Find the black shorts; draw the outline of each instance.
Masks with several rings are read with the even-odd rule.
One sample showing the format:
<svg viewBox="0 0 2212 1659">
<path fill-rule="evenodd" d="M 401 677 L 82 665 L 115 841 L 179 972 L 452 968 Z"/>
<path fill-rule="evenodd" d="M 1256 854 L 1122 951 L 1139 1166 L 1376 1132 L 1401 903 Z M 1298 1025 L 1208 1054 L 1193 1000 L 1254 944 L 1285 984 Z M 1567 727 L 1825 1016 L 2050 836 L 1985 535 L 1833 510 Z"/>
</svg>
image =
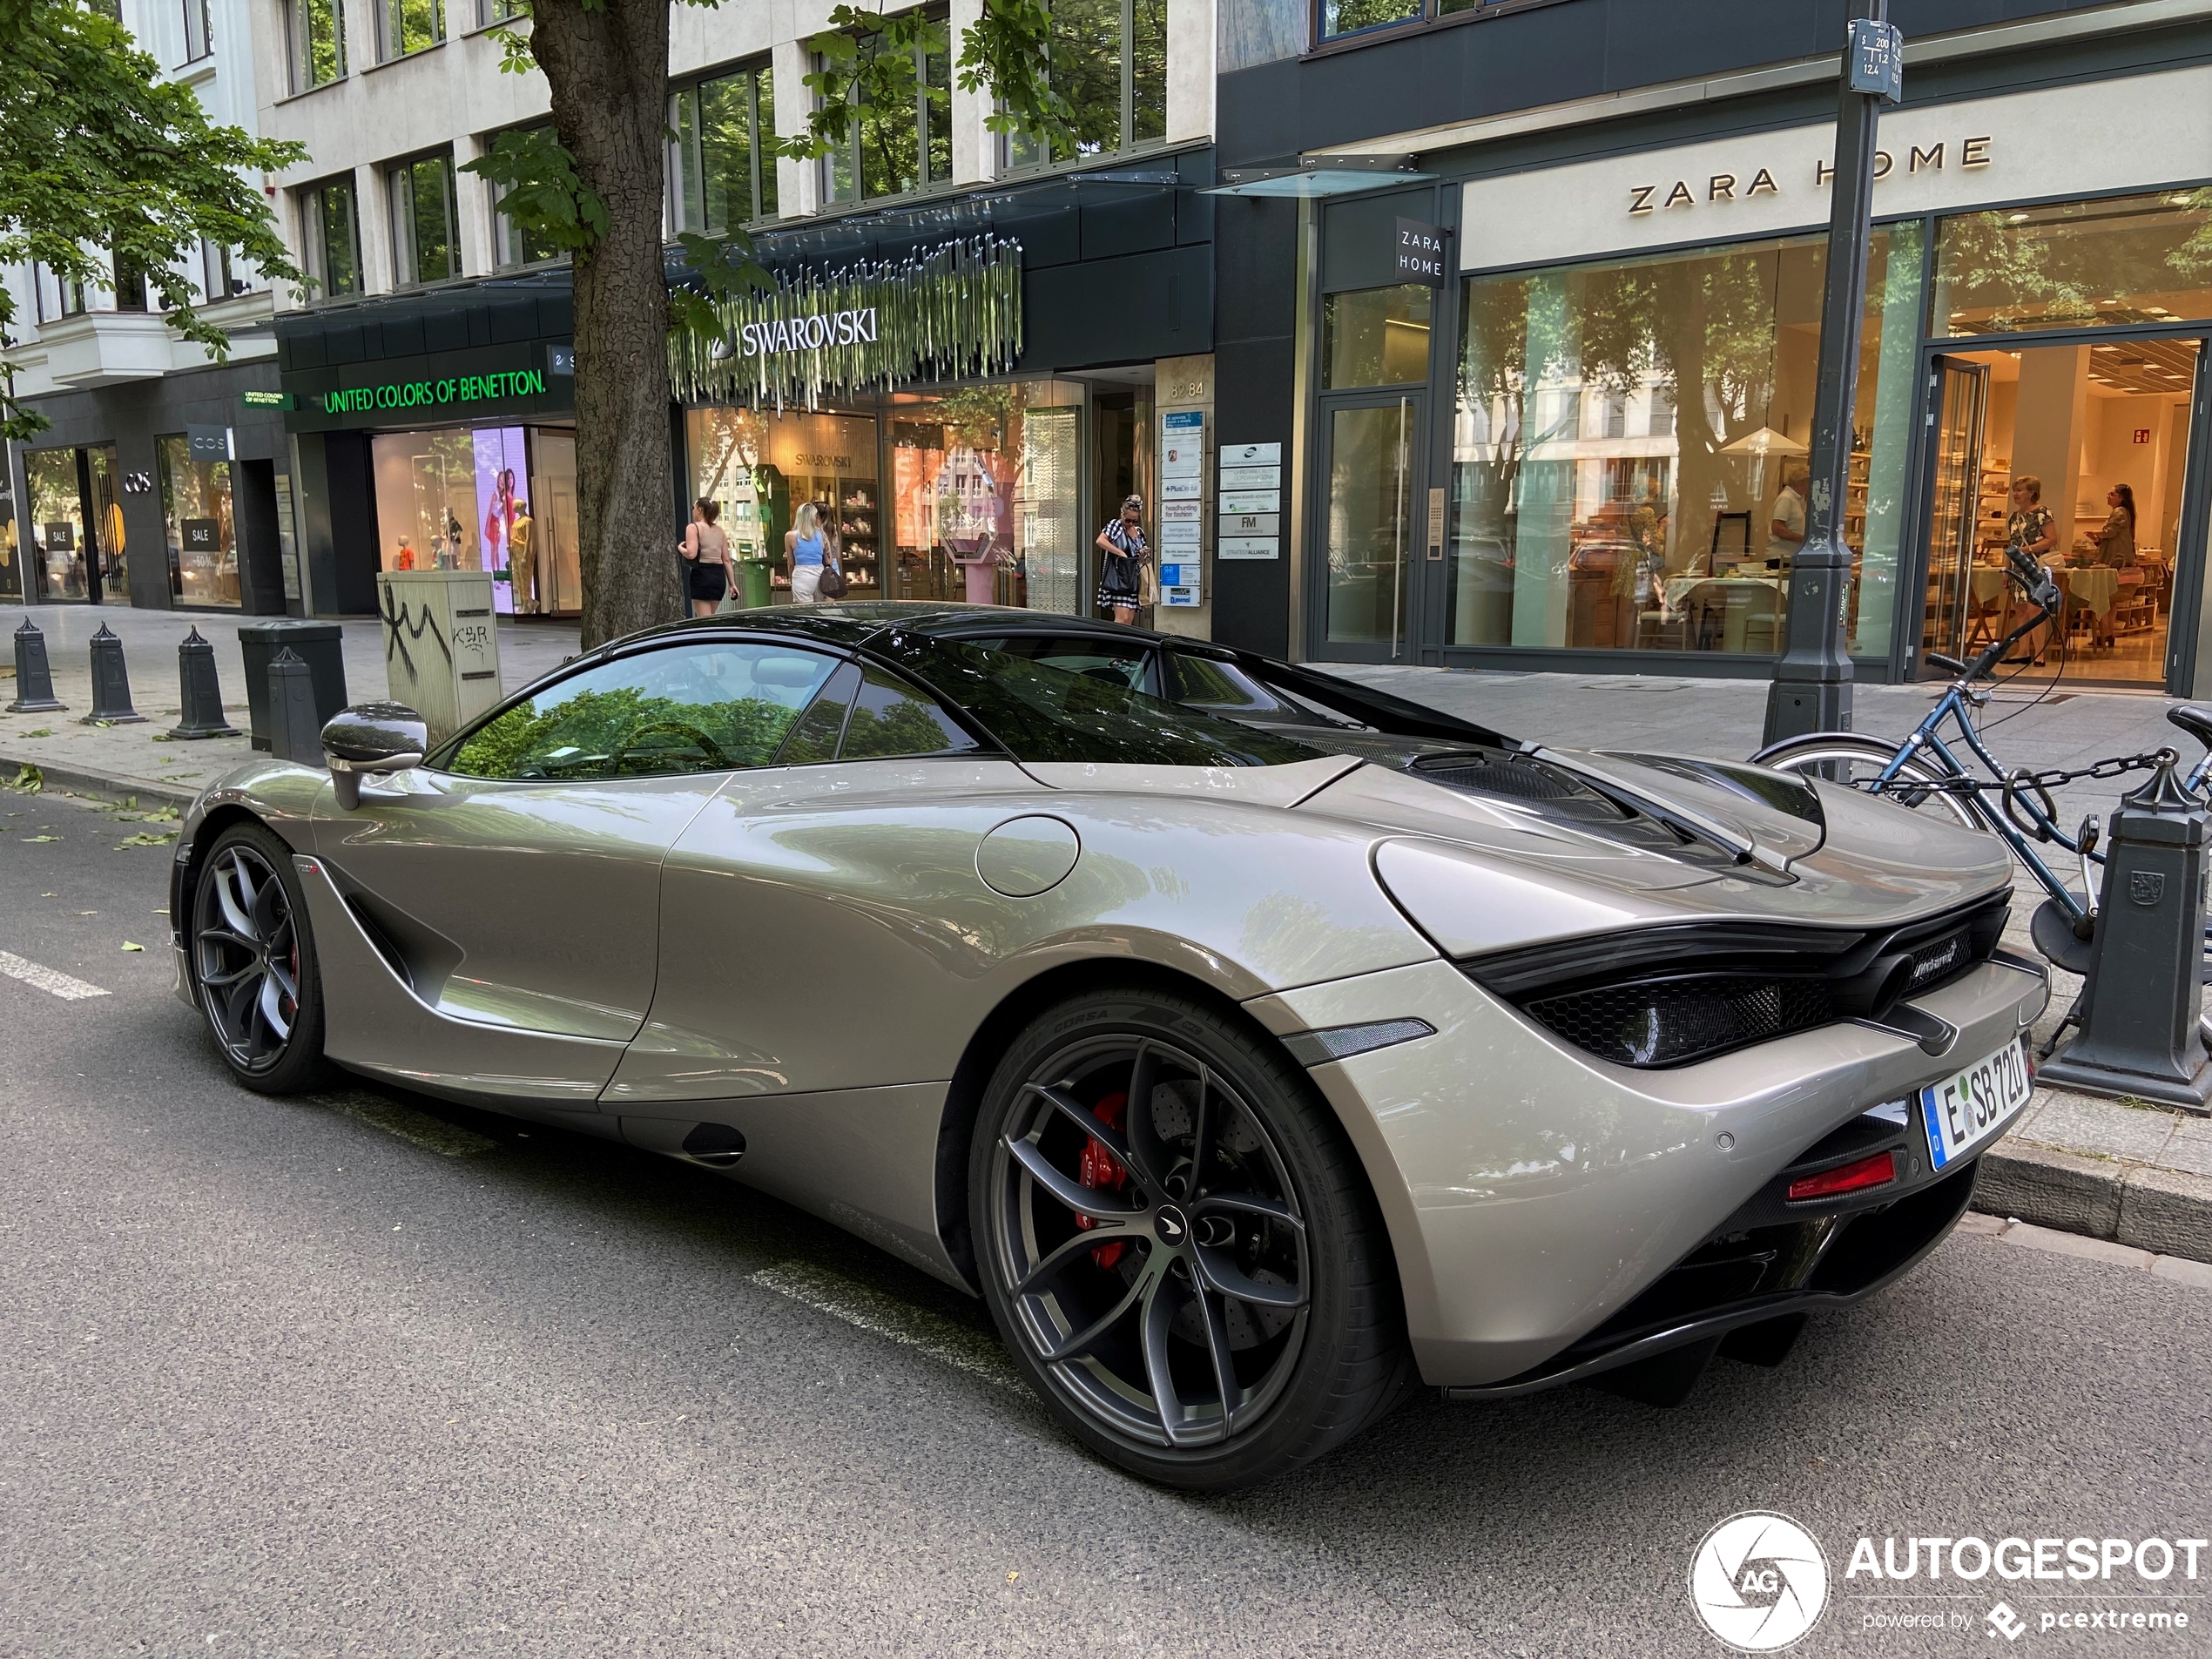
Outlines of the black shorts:
<svg viewBox="0 0 2212 1659">
<path fill-rule="evenodd" d="M 689 562 L 688 575 L 688 596 L 696 601 L 719 602 L 728 591 L 727 570 L 721 563 Z"/>
</svg>

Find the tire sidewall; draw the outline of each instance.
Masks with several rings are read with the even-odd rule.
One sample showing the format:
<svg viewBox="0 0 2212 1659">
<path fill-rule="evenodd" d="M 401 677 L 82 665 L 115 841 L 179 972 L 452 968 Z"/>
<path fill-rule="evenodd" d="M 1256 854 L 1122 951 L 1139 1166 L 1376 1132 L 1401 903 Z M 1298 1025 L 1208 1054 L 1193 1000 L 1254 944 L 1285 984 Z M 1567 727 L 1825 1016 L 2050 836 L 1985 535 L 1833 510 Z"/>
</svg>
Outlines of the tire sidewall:
<svg viewBox="0 0 2212 1659">
<path fill-rule="evenodd" d="M 237 823 L 220 833 L 197 861 L 190 894 L 190 913 L 185 921 L 186 977 L 216 1051 L 236 1082 L 254 1091 L 275 1095 L 293 1093 L 314 1085 L 323 1076 L 323 1011 L 318 961 L 302 884 L 292 862 L 293 850 L 276 833 L 258 822 Z M 240 845 L 251 849 L 270 867 L 283 889 L 293 921 L 299 953 L 297 1012 L 286 1052 L 276 1066 L 254 1073 L 239 1066 L 219 1038 L 199 974 L 196 934 L 202 897 L 224 851 Z"/>
<path fill-rule="evenodd" d="M 1130 1471 L 1174 1487 L 1222 1491 L 1255 1483 L 1317 1455 L 1359 1424 L 1332 1427 L 1331 1406 L 1350 1355 L 1354 1253 L 1380 1237 L 1380 1224 L 1361 1187 L 1349 1204 L 1340 1170 L 1352 1154 L 1326 1108 L 1298 1069 L 1261 1032 L 1183 996 L 1133 987 L 1081 995 L 1043 1013 L 1015 1040 L 986 1089 L 971 1149 L 968 1187 L 971 1234 L 986 1301 L 1016 1365 L 1062 1422 L 1093 1450 Z M 1014 1313 L 995 1212 L 994 1151 L 1022 1104 L 1021 1086 L 1048 1057 L 1077 1042 L 1116 1036 L 1149 1036 L 1185 1049 L 1225 1076 L 1271 1134 L 1290 1175 L 1306 1226 L 1309 1298 L 1305 1332 L 1291 1377 L 1259 1425 L 1218 1446 L 1174 1452 L 1117 1433 L 1078 1406 L 1033 1353 Z"/>
</svg>

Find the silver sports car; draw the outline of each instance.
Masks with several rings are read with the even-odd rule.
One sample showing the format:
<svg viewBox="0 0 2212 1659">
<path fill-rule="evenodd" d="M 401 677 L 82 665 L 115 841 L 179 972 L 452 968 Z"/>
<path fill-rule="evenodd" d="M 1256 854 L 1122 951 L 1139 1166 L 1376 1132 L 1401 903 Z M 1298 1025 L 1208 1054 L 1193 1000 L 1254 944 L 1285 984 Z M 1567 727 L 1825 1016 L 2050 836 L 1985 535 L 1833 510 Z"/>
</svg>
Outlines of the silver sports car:
<svg viewBox="0 0 2212 1659">
<path fill-rule="evenodd" d="M 1851 1305 L 1907 1270 L 1962 1213 L 1979 1153 L 2027 1101 L 2025 1032 L 2047 996 L 2043 968 L 2000 948 L 2011 865 L 1996 840 L 1845 790 L 1744 765 L 1526 744 L 1307 671 L 1190 641 L 1004 610 L 858 604 L 745 613 L 637 634 L 563 666 L 442 744 L 394 705 L 351 708 L 325 729 L 327 769 L 262 760 L 210 787 L 183 824 L 172 892 L 180 988 L 241 1082 L 272 1093 L 309 1087 L 328 1065 L 688 1160 L 787 1199 L 985 1298 L 1015 1359 L 1074 1434 L 1125 1468 L 1178 1487 L 1220 1490 L 1262 1480 L 1335 1447 L 1420 1383 L 1473 1399 L 1588 1379 L 1649 1399 L 1680 1399 L 1714 1355 L 1777 1364 L 1811 1311 Z"/>
</svg>

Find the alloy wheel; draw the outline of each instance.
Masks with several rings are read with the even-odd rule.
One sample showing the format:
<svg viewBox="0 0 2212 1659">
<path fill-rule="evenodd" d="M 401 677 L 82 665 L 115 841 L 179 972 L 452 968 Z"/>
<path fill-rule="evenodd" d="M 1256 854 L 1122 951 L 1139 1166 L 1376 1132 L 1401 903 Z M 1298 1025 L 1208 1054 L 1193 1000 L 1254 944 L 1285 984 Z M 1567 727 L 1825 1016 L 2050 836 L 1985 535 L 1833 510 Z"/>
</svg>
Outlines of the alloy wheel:
<svg viewBox="0 0 2212 1659">
<path fill-rule="evenodd" d="M 248 1072 L 267 1071 L 283 1059 L 299 1011 L 299 947 L 296 925 L 286 888 L 273 867 L 249 845 L 235 843 L 220 848 L 199 885 L 193 921 L 193 968 L 209 1023 L 233 1064 Z"/>
<path fill-rule="evenodd" d="M 1312 1281 L 1305 1221 L 1288 1164 L 1272 1134 L 1230 1080 L 1195 1056 L 1159 1041 L 1121 1038 L 1078 1044 L 1054 1055 L 1026 1080 L 992 1159 L 991 1231 L 1017 1333 L 1058 1391 L 1096 1424 L 1129 1440 L 1177 1450 L 1218 1445 L 1256 1426 L 1288 1382 L 1305 1337 Z"/>
</svg>

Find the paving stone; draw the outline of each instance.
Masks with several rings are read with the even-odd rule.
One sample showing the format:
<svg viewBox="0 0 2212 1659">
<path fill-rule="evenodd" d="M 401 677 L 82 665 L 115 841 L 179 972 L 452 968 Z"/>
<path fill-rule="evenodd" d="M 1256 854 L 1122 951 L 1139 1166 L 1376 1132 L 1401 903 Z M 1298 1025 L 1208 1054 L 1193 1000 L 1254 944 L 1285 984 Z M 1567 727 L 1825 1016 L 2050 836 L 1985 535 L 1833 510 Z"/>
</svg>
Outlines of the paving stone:
<svg viewBox="0 0 2212 1659">
<path fill-rule="evenodd" d="M 2130 1171 L 2121 1186 L 2119 1217 L 2114 1237 L 2120 1242 L 2166 1255 L 2212 1263 L 2212 1177 L 2166 1169 L 2143 1168 Z"/>
<path fill-rule="evenodd" d="M 2184 1116 L 2157 1160 L 2162 1166 L 2201 1176 L 2212 1177 L 2212 1120 Z"/>
<path fill-rule="evenodd" d="M 2031 1139 L 2044 1144 L 2101 1153 L 2121 1159 L 2155 1164 L 2180 1121 L 2179 1115 L 2161 1109 L 2133 1108 L 2119 1103 L 2053 1089 L 2036 1114 Z"/>
<path fill-rule="evenodd" d="M 1957 1226 L 1957 1231 L 1965 1234 L 1993 1237 L 2003 1234 L 2011 1224 L 2003 1217 L 1970 1211 L 1962 1217 Z"/>
<path fill-rule="evenodd" d="M 2112 1238 L 2117 1227 L 2121 1199 L 2120 1178 L 2128 1166 L 2112 1161 L 2093 1159 L 2073 1151 L 2007 1140 L 1980 1158 L 1973 1207 L 1984 1212 L 2100 1238 Z"/>
</svg>

